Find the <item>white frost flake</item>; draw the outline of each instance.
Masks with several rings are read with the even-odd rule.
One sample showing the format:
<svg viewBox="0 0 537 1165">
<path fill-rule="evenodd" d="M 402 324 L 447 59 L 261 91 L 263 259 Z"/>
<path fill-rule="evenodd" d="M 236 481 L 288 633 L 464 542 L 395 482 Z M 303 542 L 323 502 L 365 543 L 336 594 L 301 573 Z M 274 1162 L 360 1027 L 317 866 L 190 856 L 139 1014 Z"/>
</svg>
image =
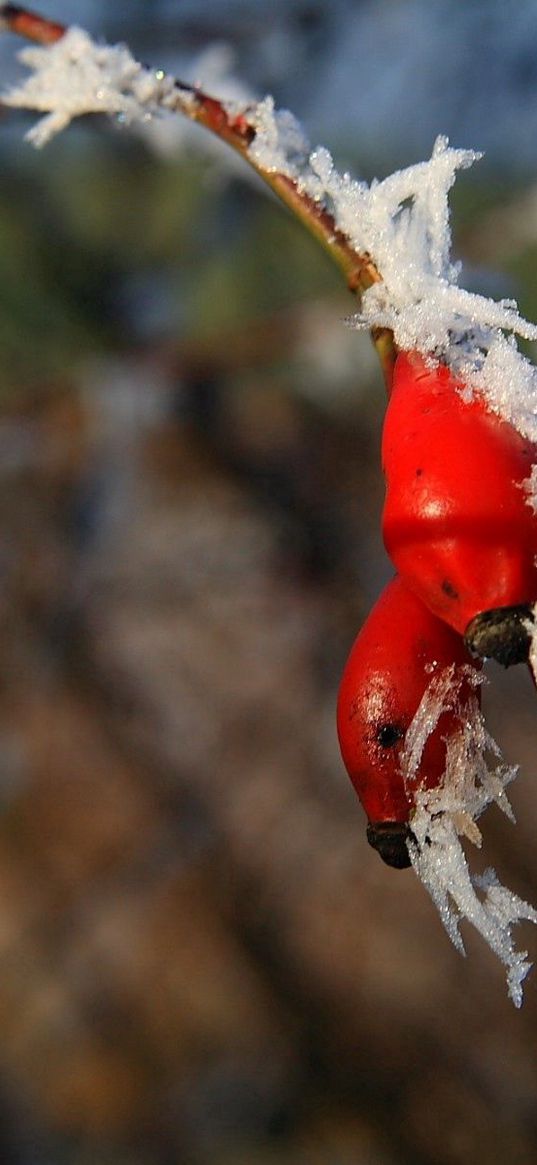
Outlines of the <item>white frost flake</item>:
<svg viewBox="0 0 537 1165">
<path fill-rule="evenodd" d="M 531 966 L 526 953 L 515 949 L 511 935 L 513 925 L 523 919 L 537 923 L 537 911 L 499 883 L 494 870 L 488 870 L 480 878 L 471 874 L 460 840 L 462 835 L 480 847 L 481 835 L 476 822 L 486 807 L 493 801 L 513 820 L 512 811 L 504 788 L 516 777 L 516 769 L 501 765 L 499 749 L 488 733 L 476 698 L 459 703 L 460 686 L 471 678 L 469 670 L 452 667 L 433 677 L 407 734 L 403 766 L 409 780 L 415 777 L 428 736 L 435 730 L 441 715 L 448 708 L 460 716 L 460 727 L 447 740 L 446 770 L 442 784 L 437 788 L 417 790 L 411 825 L 414 840 L 409 841 L 409 853 L 413 867 L 433 899 L 449 937 L 460 952 L 465 953 L 459 925 L 463 919 L 469 920 L 507 968 L 508 994 L 517 1008 L 522 1004 L 522 983 Z M 489 767 L 488 756 L 497 763 Z"/>
<path fill-rule="evenodd" d="M 475 390 L 486 398 L 489 407 L 516 427 L 525 436 L 537 443 L 537 370 L 518 350 L 508 331 L 530 340 L 537 340 L 537 326 L 522 319 L 513 300 L 494 301 L 457 286 L 459 267 L 450 260 L 451 242 L 448 196 L 458 170 L 471 166 L 481 156 L 475 151 L 450 148 L 445 137 L 437 138 L 430 161 L 417 164 L 370 185 L 338 172 L 327 149 L 314 150 L 300 179 L 301 188 L 328 207 L 338 227 L 359 253 L 369 253 L 383 279 L 364 292 L 360 312 L 350 322 L 358 328 L 386 327 L 392 329 L 398 349 L 419 351 L 433 361 L 444 360 L 465 383 L 469 393 Z"/>
<path fill-rule="evenodd" d="M 292 113 L 286 110 L 276 110 L 272 96 L 268 96 L 251 108 L 248 113 L 248 120 L 256 132 L 255 137 L 249 148 L 249 154 L 254 164 L 267 173 L 280 173 L 295 179 L 299 178 L 309 154 L 309 144 L 299 123 Z"/>
<path fill-rule="evenodd" d="M 37 147 L 46 144 L 54 135 L 67 127 L 73 118 L 89 113 L 104 113 L 121 116 L 127 121 L 149 117 L 165 104 L 174 88 L 174 80 L 160 72 L 147 69 L 138 63 L 126 47 L 96 44 L 83 29 L 72 26 L 58 42 L 44 47 L 27 47 L 20 52 L 19 59 L 32 70 L 31 75 L 20 85 L 9 90 L 1 99 L 7 105 L 38 110 L 47 114 L 29 132 L 28 137 Z"/>
<path fill-rule="evenodd" d="M 530 476 L 522 482 L 522 485 L 526 491 L 527 495 L 527 503 L 530 507 L 535 515 L 537 515 L 537 465 L 533 464 L 531 469 Z"/>
</svg>

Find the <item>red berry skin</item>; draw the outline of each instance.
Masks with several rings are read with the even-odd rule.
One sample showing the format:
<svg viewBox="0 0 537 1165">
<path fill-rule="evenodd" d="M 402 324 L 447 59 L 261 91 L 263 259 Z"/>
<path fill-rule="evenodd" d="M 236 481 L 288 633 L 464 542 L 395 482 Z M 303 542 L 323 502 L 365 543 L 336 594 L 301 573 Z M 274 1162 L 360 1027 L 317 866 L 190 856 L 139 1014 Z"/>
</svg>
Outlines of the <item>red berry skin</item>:
<svg viewBox="0 0 537 1165">
<path fill-rule="evenodd" d="M 461 713 L 471 696 L 479 698 L 469 680 L 462 680 L 459 696 L 459 709 L 444 711 L 427 741 L 419 768 L 412 783 L 406 787 L 401 767 L 401 756 L 408 728 L 432 679 L 451 664 L 477 666 L 466 651 L 462 638 L 429 611 L 399 577 L 395 577 L 386 587 L 356 638 L 342 676 L 338 699 L 337 719 L 338 733 L 343 761 L 370 823 L 374 827 L 397 823 L 408 823 L 413 803 L 413 793 L 417 786 L 430 788 L 439 784 L 445 771 L 446 739 L 459 728 Z"/>
<path fill-rule="evenodd" d="M 537 448 L 505 421 L 493 414 L 477 395 L 467 404 L 458 391 L 461 387 L 443 364 L 429 369 L 423 357 L 415 353 L 400 353 L 396 360 L 392 389 L 384 424 L 382 458 L 387 487 L 382 530 L 387 551 L 398 572 L 432 612 L 462 634 L 476 615 L 496 609 L 532 603 L 537 599 L 537 522 L 523 484 L 537 458 Z"/>
</svg>

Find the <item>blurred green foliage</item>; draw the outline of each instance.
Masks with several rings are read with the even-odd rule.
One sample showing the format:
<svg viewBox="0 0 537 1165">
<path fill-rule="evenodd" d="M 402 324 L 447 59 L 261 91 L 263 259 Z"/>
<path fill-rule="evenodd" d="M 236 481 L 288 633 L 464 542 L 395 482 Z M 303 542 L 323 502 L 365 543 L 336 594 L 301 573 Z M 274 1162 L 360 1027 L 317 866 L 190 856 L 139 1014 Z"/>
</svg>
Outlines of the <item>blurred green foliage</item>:
<svg viewBox="0 0 537 1165">
<path fill-rule="evenodd" d="M 215 177 L 214 166 L 191 154 L 172 162 L 162 161 L 128 134 L 88 130 L 58 140 L 38 155 L 22 142 L 3 151 L 4 180 L 0 197 L 0 271 L 3 303 L 0 315 L 0 341 L 3 356 L 0 383 L 3 391 L 17 383 L 43 381 L 69 370 L 79 356 L 137 338 L 138 321 L 124 306 L 130 303 L 129 287 L 142 278 L 149 280 L 147 294 L 167 298 L 161 309 L 171 337 L 186 324 L 189 331 L 204 333 L 339 287 L 341 281 L 324 254 L 291 217 L 266 198 L 260 184 Z"/>
</svg>

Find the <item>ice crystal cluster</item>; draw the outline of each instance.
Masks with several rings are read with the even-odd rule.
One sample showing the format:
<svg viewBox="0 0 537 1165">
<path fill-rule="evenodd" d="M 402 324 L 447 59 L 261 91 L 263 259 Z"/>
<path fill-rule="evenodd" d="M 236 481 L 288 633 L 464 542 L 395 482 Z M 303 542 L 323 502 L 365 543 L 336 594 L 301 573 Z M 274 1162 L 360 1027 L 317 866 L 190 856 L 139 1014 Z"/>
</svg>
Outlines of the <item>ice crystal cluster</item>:
<svg viewBox="0 0 537 1165">
<path fill-rule="evenodd" d="M 485 396 L 492 410 L 504 417 L 529 439 L 537 442 L 537 370 L 518 350 L 512 334 L 537 341 L 537 326 L 522 319 L 514 300 L 495 301 L 457 286 L 461 267 L 451 261 L 451 238 L 448 197 L 458 170 L 470 167 L 481 156 L 477 151 L 451 148 L 444 137 L 437 138 L 430 159 L 369 184 L 337 171 L 329 151 L 323 147 L 311 151 L 290 115 L 275 111 L 264 102 L 257 109 L 262 111 L 251 152 L 264 170 L 285 172 L 304 191 L 331 211 L 336 225 L 359 254 L 369 253 L 383 279 L 363 293 L 360 312 L 351 321 L 357 328 L 390 327 L 399 350 L 418 350 L 433 361 L 445 360 L 465 385 L 467 393 L 474 390 Z"/>
<path fill-rule="evenodd" d="M 335 226 L 359 254 L 369 254 L 382 278 L 363 294 L 359 312 L 350 323 L 359 328 L 386 327 L 392 329 L 398 348 L 419 351 L 434 362 L 443 359 L 465 383 L 465 393 L 481 392 L 492 408 L 532 441 L 537 441 L 537 376 L 535 368 L 518 351 L 514 336 L 537 340 L 537 326 L 523 321 L 513 300 L 494 301 L 458 287 L 459 267 L 452 262 L 448 196 L 458 171 L 471 165 L 481 156 L 476 151 L 451 148 L 445 138 L 438 137 L 429 160 L 369 184 L 338 172 L 327 149 L 311 150 L 299 124 L 289 112 L 276 110 L 271 97 L 245 107 L 225 102 L 226 111 L 242 115 L 254 131 L 249 150 L 250 161 L 260 173 L 285 175 L 304 194 L 332 214 Z M 522 1001 L 522 981 L 530 966 L 525 952 L 516 952 L 511 935 L 513 925 L 523 918 L 537 923 L 537 911 L 499 884 L 493 870 L 479 878 L 471 877 L 460 837 L 480 845 L 481 836 L 475 821 L 492 801 L 511 816 L 505 788 L 516 772 L 501 765 L 497 748 L 486 732 L 477 699 L 472 710 L 465 709 L 458 732 L 447 743 L 447 768 L 441 788 L 418 791 L 409 848 L 413 867 L 430 892 L 453 943 L 464 952 L 459 926 L 464 917 L 475 926 L 507 968 L 508 992 L 517 1007 Z M 189 90 L 160 71 L 142 67 L 125 47 L 96 44 L 87 33 L 73 27 L 54 45 L 24 49 L 19 56 L 30 71 L 28 78 L 2 96 L 5 104 L 37 110 L 45 115 L 27 135 L 39 147 L 78 116 L 99 111 L 129 122 L 179 110 L 188 113 Z M 449 669 L 444 675 L 433 677 L 407 736 L 403 766 L 409 780 L 415 777 L 426 741 L 446 707 L 456 708 L 461 677 Z M 537 514 L 537 468 L 527 482 L 528 502 Z M 537 675 L 537 645 L 534 641 L 530 660 Z"/>
<path fill-rule="evenodd" d="M 448 709 L 458 715 L 458 729 L 446 741 L 446 769 L 441 785 L 431 789 L 421 789 L 414 795 L 415 807 L 411 820 L 412 838 L 409 844 L 411 862 L 417 874 L 430 893 L 449 936 L 460 953 L 465 953 L 460 931 L 460 920 L 468 919 L 507 968 L 508 992 L 515 1006 L 520 1007 L 522 1000 L 522 982 L 531 966 L 526 951 L 515 950 L 511 934 L 512 926 L 522 919 L 537 923 L 537 911 L 499 883 L 494 870 L 490 869 L 479 877 L 471 875 L 461 841 L 461 836 L 481 847 L 481 834 L 476 822 L 489 804 L 494 803 L 514 822 L 514 817 L 505 789 L 516 776 L 516 768 L 502 764 L 498 746 L 487 732 L 477 698 L 460 702 L 459 695 L 462 684 L 480 684 L 483 678 L 470 668 L 450 666 L 432 677 L 407 733 L 402 763 L 405 779 L 410 783 L 415 781 L 427 739 L 435 730 L 442 714 Z"/>
<path fill-rule="evenodd" d="M 42 111 L 47 114 L 29 131 L 28 138 L 37 146 L 43 146 L 56 134 L 66 128 L 73 118 L 90 113 L 105 113 L 118 116 L 128 121 L 149 117 L 164 106 L 174 87 L 173 80 L 161 72 L 149 70 L 138 63 L 126 47 L 96 44 L 84 30 L 73 26 L 57 43 L 44 47 L 25 47 L 18 57 L 31 71 L 30 75 L 21 85 L 13 87 L 2 98 L 4 104 Z"/>
<path fill-rule="evenodd" d="M 251 160 L 261 172 L 286 174 L 302 190 L 331 211 L 337 227 L 359 253 L 369 253 L 383 278 L 363 294 L 360 313 L 353 318 L 357 328 L 384 326 L 392 328 L 398 348 L 418 350 L 434 359 L 445 359 L 467 384 L 485 395 L 492 409 L 512 422 L 525 436 L 537 441 L 537 376 L 534 368 L 517 350 L 513 334 L 537 340 L 537 327 L 522 319 L 513 300 L 494 301 L 458 287 L 459 267 L 450 260 L 451 243 L 448 196 L 458 170 L 470 167 L 481 155 L 476 151 L 451 148 L 444 137 L 437 138 L 430 159 L 369 184 L 337 171 L 327 148 L 311 149 L 299 124 L 290 112 L 276 109 L 270 97 L 243 110 L 256 133 L 250 148 Z M 31 70 L 28 78 L 2 96 L 5 104 L 36 110 L 45 114 L 27 136 L 40 147 L 74 118 L 87 113 L 102 112 L 129 121 L 142 120 L 183 107 L 189 98 L 183 88 L 179 104 L 174 78 L 139 64 L 126 47 L 96 43 L 85 31 L 72 26 L 56 44 L 22 49 L 20 59 Z"/>
</svg>

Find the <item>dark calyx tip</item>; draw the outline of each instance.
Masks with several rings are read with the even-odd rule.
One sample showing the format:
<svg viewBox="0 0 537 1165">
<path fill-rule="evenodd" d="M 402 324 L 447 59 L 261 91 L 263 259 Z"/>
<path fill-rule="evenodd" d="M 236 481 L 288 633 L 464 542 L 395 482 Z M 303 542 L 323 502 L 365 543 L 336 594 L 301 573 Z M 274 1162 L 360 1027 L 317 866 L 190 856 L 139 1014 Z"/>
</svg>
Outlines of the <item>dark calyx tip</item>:
<svg viewBox="0 0 537 1165">
<path fill-rule="evenodd" d="M 368 824 L 366 833 L 369 844 L 377 851 L 384 862 L 390 866 L 397 869 L 408 868 L 411 864 L 407 844 L 410 832 L 407 824 L 399 822 L 386 822 L 379 824 Z"/>
<path fill-rule="evenodd" d="M 513 606 L 497 608 L 482 612 L 474 617 L 468 625 L 464 637 L 465 643 L 470 653 L 483 659 L 490 658 L 507 667 L 519 663 L 527 663 L 531 642 L 531 634 L 528 626 L 535 622 L 531 603 Z"/>
</svg>

